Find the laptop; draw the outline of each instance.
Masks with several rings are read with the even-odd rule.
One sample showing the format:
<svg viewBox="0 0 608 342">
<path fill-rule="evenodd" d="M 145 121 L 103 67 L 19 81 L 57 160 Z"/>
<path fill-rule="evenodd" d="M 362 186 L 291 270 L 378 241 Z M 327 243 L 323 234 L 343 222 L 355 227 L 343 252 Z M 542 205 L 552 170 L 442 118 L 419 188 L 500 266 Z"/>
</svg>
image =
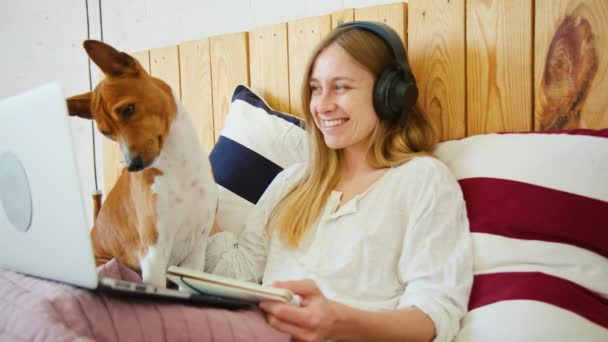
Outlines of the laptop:
<svg viewBox="0 0 608 342">
<path fill-rule="evenodd" d="M 64 95 L 58 83 L 50 83 L 15 96 L 0 100 L 0 268 L 15 271 L 23 274 L 74 285 L 78 287 L 133 297 L 152 298 L 234 309 L 248 307 L 251 302 L 198 293 L 159 288 L 149 285 L 102 277 L 97 274 L 78 174 L 70 135 L 67 109 Z"/>
</svg>

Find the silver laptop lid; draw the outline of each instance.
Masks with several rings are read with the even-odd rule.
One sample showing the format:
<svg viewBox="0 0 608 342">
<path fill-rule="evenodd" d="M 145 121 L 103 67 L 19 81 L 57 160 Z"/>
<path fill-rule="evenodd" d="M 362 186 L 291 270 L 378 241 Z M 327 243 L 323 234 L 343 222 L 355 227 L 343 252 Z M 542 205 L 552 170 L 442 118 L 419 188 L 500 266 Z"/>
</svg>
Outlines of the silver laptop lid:
<svg viewBox="0 0 608 342">
<path fill-rule="evenodd" d="M 51 83 L 13 97 L 0 100 L 0 267 L 39 277 L 55 280 L 94 289 L 98 282 L 85 213 L 70 135 L 66 103 L 59 84 Z"/>
</svg>

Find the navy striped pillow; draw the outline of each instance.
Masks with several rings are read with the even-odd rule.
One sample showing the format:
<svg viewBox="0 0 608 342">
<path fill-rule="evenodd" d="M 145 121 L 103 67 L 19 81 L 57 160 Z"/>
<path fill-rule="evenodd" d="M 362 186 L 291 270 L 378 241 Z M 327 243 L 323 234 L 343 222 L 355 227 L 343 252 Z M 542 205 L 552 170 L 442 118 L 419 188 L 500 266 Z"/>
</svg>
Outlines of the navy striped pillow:
<svg viewBox="0 0 608 342">
<path fill-rule="evenodd" d="M 273 110 L 260 96 L 244 85 L 239 85 L 235 89 L 223 129 L 210 155 L 210 159 L 213 171 L 220 193 L 220 200 L 218 212 L 218 223 L 222 228 L 237 233 L 241 232 L 250 211 L 279 172 L 291 165 L 305 160 L 307 147 L 304 121 L 295 116 Z"/>
</svg>

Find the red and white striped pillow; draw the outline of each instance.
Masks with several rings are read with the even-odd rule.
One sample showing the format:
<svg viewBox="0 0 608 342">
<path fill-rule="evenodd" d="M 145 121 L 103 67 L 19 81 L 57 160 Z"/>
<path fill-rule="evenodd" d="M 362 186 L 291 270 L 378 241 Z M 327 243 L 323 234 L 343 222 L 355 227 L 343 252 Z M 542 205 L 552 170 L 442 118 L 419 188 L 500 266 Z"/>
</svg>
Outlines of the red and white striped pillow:
<svg viewBox="0 0 608 342">
<path fill-rule="evenodd" d="M 468 310 L 456 341 L 608 341 L 608 129 L 600 130 L 577 130 L 554 133 L 525 133 L 487 134 L 441 143 L 434 152 L 453 172 L 461 185 L 467 206 L 474 247 L 474 283 Z"/>
</svg>

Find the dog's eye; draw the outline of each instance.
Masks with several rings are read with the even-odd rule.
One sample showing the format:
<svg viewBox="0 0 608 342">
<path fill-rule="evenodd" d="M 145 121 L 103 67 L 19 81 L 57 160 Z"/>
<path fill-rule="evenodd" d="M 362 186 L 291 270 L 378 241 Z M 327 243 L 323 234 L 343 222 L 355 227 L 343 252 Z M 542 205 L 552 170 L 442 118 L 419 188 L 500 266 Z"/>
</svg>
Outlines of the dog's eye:
<svg viewBox="0 0 608 342">
<path fill-rule="evenodd" d="M 122 117 L 124 120 L 128 120 L 131 116 L 132 117 L 135 112 L 135 104 L 128 104 L 120 110 L 120 113 Z"/>
</svg>

